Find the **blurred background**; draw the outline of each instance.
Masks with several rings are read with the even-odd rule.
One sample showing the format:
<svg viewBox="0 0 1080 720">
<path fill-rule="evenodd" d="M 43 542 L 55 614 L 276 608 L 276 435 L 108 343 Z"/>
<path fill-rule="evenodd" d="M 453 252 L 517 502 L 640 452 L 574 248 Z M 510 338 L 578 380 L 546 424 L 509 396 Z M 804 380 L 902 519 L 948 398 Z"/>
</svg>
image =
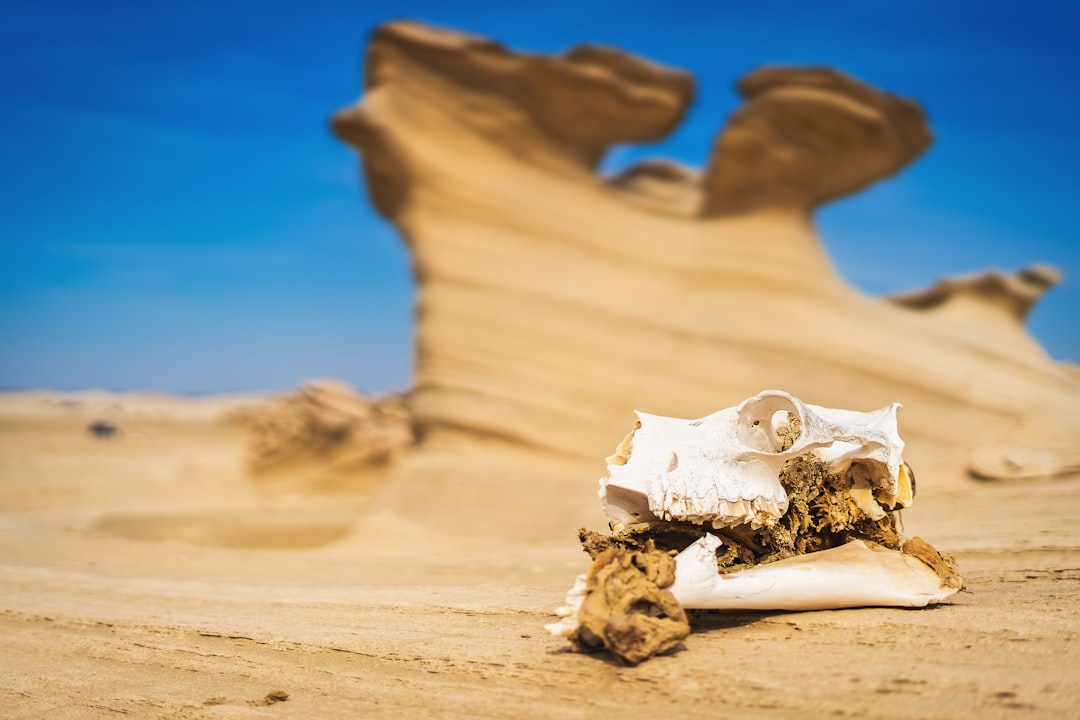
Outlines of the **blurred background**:
<svg viewBox="0 0 1080 720">
<path fill-rule="evenodd" d="M 553 53 L 584 41 L 612 45 L 696 75 L 698 97 L 684 124 L 663 143 L 612 150 L 601 168 L 610 173 L 644 157 L 662 156 L 701 168 L 727 115 L 739 105 L 732 83 L 749 70 L 765 63 L 820 64 L 839 68 L 877 87 L 919 100 L 937 137 L 929 152 L 895 178 L 823 208 L 816 221 L 833 261 L 849 283 L 874 294 L 924 287 L 938 277 L 996 266 L 1010 271 L 1039 260 L 1063 268 L 1066 279 L 1033 310 L 1028 327 L 1054 358 L 1080 360 L 1080 172 L 1080 95 L 1074 90 L 1080 70 L 1080 3 L 870 2 L 735 4 L 615 2 L 509 4 L 490 2 L 262 2 L 231 0 L 208 3 L 6 1 L 0 30 L 3 105 L 0 132 L 0 389 L 156 389 L 182 394 L 287 389 L 310 377 L 337 376 L 368 392 L 405 388 L 411 375 L 412 285 L 406 253 L 395 233 L 370 207 L 354 151 L 332 139 L 327 118 L 359 97 L 361 57 L 371 29 L 390 19 L 409 18 L 488 36 L 518 50 Z"/>
</svg>

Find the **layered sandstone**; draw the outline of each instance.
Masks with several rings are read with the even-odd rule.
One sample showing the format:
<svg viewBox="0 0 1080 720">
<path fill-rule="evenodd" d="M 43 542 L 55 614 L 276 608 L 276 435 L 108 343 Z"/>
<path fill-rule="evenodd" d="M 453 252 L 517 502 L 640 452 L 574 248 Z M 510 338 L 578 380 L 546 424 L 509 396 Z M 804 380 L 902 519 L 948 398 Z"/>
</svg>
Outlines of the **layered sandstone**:
<svg viewBox="0 0 1080 720">
<path fill-rule="evenodd" d="M 863 295 L 837 276 L 810 220 L 813 208 L 893 174 L 929 147 L 930 131 L 918 105 L 824 68 L 770 68 L 751 73 L 737 86 L 747 101 L 722 130 L 704 172 L 657 160 L 604 179 L 594 171 L 605 150 L 615 144 L 656 140 L 674 128 L 693 97 L 691 77 L 609 48 L 586 46 L 555 56 L 517 54 L 485 39 L 400 21 L 377 29 L 368 48 L 363 100 L 333 117 L 335 134 L 360 149 L 373 203 L 398 227 L 410 251 L 418 288 L 415 383 L 411 405 L 422 457 L 426 448 L 498 447 L 529 457 L 581 458 L 583 474 L 600 474 L 599 463 L 620 436 L 633 408 L 679 417 L 699 417 L 767 388 L 782 388 L 812 403 L 869 410 L 898 400 L 905 405 L 902 425 L 914 466 L 966 467 L 977 461 L 983 475 L 1025 475 L 1020 449 L 1039 448 L 1038 475 L 1074 466 L 1080 453 L 1071 428 L 1080 420 L 1080 382 L 1045 353 L 1021 325 L 1034 288 L 1052 285 L 1048 270 L 950 286 L 894 301 Z M 507 488 L 478 489 L 484 502 L 522 503 L 509 479 Z"/>
<path fill-rule="evenodd" d="M 395 395 L 374 398 L 362 395 L 340 381 L 324 380 L 306 383 L 293 393 L 258 403 L 239 406 L 229 414 L 230 420 L 246 428 L 250 436 L 247 464 L 253 475 L 265 477 L 284 470 L 295 476 L 297 467 L 303 467 L 308 475 L 320 475 L 338 469 L 348 471 L 357 469 L 386 466 L 413 444 L 412 424 L 405 396 Z"/>
</svg>

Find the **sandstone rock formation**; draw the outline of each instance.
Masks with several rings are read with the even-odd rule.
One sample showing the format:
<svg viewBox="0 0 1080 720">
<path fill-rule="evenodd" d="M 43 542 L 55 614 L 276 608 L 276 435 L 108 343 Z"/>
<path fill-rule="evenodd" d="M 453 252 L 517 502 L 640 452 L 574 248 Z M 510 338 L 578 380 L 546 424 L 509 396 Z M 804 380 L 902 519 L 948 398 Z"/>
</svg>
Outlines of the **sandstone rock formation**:
<svg viewBox="0 0 1080 720">
<path fill-rule="evenodd" d="M 856 191 L 901 169 L 928 148 L 932 139 L 921 110 L 914 102 L 878 91 L 829 68 L 776 68 L 756 70 L 738 83 L 738 90 L 749 102 L 733 116 L 718 139 L 705 180 L 706 190 L 705 210 L 709 214 L 734 214 L 783 209 L 805 213 L 825 202 Z"/>
<path fill-rule="evenodd" d="M 231 420 L 249 429 L 251 436 L 248 459 L 249 468 L 255 475 L 266 475 L 280 469 L 301 464 L 324 471 L 335 467 L 354 468 L 386 465 L 413 443 L 411 423 L 404 398 L 398 394 L 374 399 L 361 395 L 345 384 L 337 381 L 308 382 L 295 392 L 265 404 L 242 406 L 231 413 Z"/>
<path fill-rule="evenodd" d="M 769 68 L 752 73 L 737 86 L 747 101 L 720 134 L 704 173 L 662 161 L 649 162 L 605 180 L 594 170 L 612 144 L 658 140 L 678 123 L 694 95 L 691 77 L 612 49 L 586 46 L 552 57 L 514 53 L 488 40 L 400 21 L 377 29 L 368 48 L 363 100 L 333 117 L 334 133 L 360 150 L 373 203 L 400 230 L 411 254 L 418 287 L 415 384 L 411 404 L 421 457 L 433 448 L 451 448 L 462 457 L 441 487 L 505 450 L 505 467 L 523 469 L 531 457 L 578 458 L 579 478 L 602 473 L 599 461 L 615 445 L 634 407 L 662 415 L 698 417 L 767 388 L 782 388 L 812 403 L 869 410 L 898 400 L 905 405 L 901 422 L 913 466 L 958 469 L 977 463 L 983 475 L 1025 475 L 1023 453 L 1037 447 L 1039 474 L 1076 466 L 1080 453 L 1072 428 L 1080 421 L 1080 381 L 1052 360 L 1021 326 L 1025 310 L 1054 279 L 1045 269 L 952 284 L 890 301 L 858 293 L 837 275 L 813 229 L 812 208 L 894 173 L 928 147 L 931 135 L 918 105 L 822 68 Z M 529 515 L 523 483 L 507 477 L 501 486 L 483 485 L 468 502 L 466 484 L 456 487 L 459 509 L 497 503 Z M 426 503 L 441 510 L 439 490 L 425 490 Z M 568 488 L 550 479 L 548 494 Z"/>
<path fill-rule="evenodd" d="M 1032 307 L 1044 293 L 1061 281 L 1061 271 L 1049 266 L 1036 264 L 1012 274 L 1007 274 L 997 270 L 990 270 L 966 276 L 953 278 L 943 278 L 927 289 L 891 295 L 889 299 L 898 304 L 917 309 L 930 309 L 943 306 L 958 297 L 966 296 L 991 307 L 996 306 L 1021 322 L 1025 320 Z"/>
</svg>

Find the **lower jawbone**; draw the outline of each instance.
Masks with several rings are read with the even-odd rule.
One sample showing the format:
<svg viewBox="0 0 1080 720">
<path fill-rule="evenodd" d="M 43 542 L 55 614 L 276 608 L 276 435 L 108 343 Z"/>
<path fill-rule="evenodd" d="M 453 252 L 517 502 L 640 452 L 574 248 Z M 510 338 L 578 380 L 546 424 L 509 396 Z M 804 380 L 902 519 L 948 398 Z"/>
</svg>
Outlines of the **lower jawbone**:
<svg viewBox="0 0 1080 720">
<path fill-rule="evenodd" d="M 961 588 L 962 580 L 953 561 L 919 538 L 906 539 L 897 531 L 896 512 L 910 505 L 915 493 L 914 475 L 902 457 L 904 446 L 896 428 L 899 403 L 868 414 L 807 405 L 785 392 L 767 390 L 737 406 L 697 420 L 682 420 L 638 413 L 639 422 L 608 459 L 609 475 L 600 481 L 600 497 L 609 519 L 610 534 L 581 530 L 581 541 L 594 563 L 569 592 L 566 605 L 557 611 L 562 620 L 546 627 L 582 650 L 605 648 L 632 665 L 677 646 L 690 632 L 685 610 L 813 610 L 876 606 L 923 607 L 943 601 Z"/>
</svg>

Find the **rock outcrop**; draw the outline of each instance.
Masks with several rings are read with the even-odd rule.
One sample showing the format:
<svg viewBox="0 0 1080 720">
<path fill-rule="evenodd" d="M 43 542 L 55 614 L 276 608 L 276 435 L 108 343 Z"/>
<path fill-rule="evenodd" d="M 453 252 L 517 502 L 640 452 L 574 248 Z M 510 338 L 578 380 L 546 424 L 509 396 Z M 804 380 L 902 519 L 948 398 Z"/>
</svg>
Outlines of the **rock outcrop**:
<svg viewBox="0 0 1080 720">
<path fill-rule="evenodd" d="M 1001 312 L 1002 293 L 979 281 L 893 301 L 862 295 L 837 276 L 812 226 L 811 209 L 896 172 L 930 145 L 930 132 L 919 106 L 828 69 L 771 68 L 753 72 L 738 85 L 747 102 L 721 133 L 704 173 L 656 160 L 604 180 L 595 174 L 596 164 L 610 145 L 659 139 L 679 122 L 694 93 L 691 77 L 614 50 L 587 46 L 554 57 L 518 54 L 480 38 L 399 21 L 376 30 L 367 53 L 364 98 L 332 119 L 335 134 L 361 151 L 372 201 L 399 229 L 410 250 L 418 288 L 415 383 L 410 404 L 420 441 L 416 458 L 432 447 L 483 448 L 446 475 L 467 474 L 491 457 L 495 444 L 513 455 L 576 457 L 582 474 L 601 474 L 598 462 L 618 440 L 632 409 L 695 418 L 767 388 L 780 388 L 822 405 L 869 409 L 904 402 L 902 424 L 913 466 L 960 469 L 978 457 L 984 474 L 1013 449 L 1037 447 L 1053 468 L 1075 466 L 1080 451 L 1072 429 L 1080 420 L 1080 383 L 1032 340 L 1019 322 L 1034 294 L 1009 295 L 1016 312 Z M 499 504 L 529 516 L 519 481 L 507 477 L 502 485 L 461 483 L 453 492 L 476 495 L 465 507 Z M 1024 271 L 1016 282 L 1027 288 L 1052 284 L 1045 271 Z M 436 512 L 440 490 L 425 488 L 425 502 Z M 568 488 L 550 480 L 551 495 Z"/>
<path fill-rule="evenodd" d="M 239 407 L 231 413 L 230 420 L 248 429 L 251 435 L 248 458 L 249 469 L 257 476 L 265 476 L 281 469 L 301 465 L 324 472 L 338 466 L 353 469 L 385 466 L 414 442 L 405 398 L 399 395 L 371 398 L 360 394 L 344 383 L 325 380 L 307 383 L 294 392 L 264 404 Z"/>
<path fill-rule="evenodd" d="M 955 299 L 967 297 L 990 308 L 997 308 L 1019 322 L 1023 322 L 1032 308 L 1042 295 L 1061 281 L 1061 271 L 1048 265 L 1036 264 L 1011 274 L 990 270 L 960 277 L 939 279 L 931 288 L 890 295 L 889 299 L 900 305 L 921 310 L 944 308 Z"/>
<path fill-rule="evenodd" d="M 705 179 L 706 214 L 726 215 L 772 209 L 785 209 L 805 213 L 823 203 L 857 191 L 901 169 L 928 148 L 932 138 L 921 109 L 914 102 L 875 90 L 835 70 L 824 68 L 761 68 L 739 81 L 737 88 L 748 103 L 735 113 L 719 137 Z"/>
</svg>

